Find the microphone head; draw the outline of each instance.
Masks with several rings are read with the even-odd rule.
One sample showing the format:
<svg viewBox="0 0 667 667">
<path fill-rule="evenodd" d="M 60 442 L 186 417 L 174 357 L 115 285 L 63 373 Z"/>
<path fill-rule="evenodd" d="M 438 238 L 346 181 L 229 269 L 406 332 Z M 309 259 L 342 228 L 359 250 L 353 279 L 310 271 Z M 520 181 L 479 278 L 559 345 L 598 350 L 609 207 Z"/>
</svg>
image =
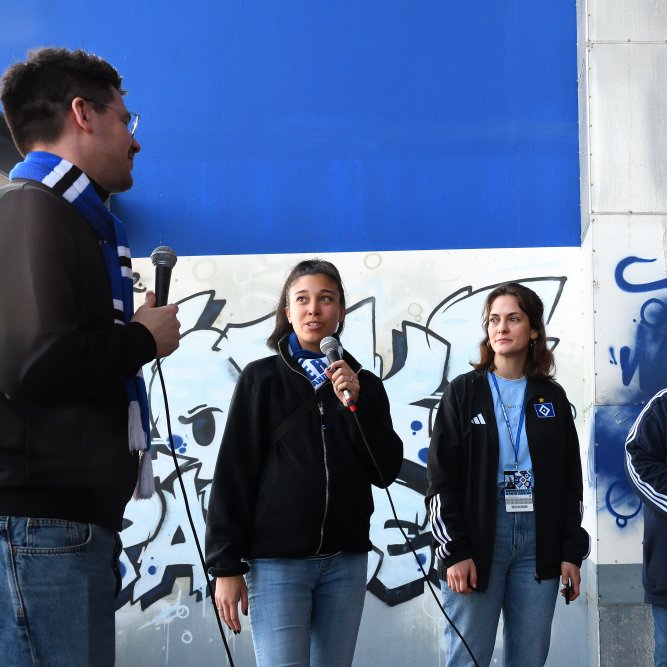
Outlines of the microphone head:
<svg viewBox="0 0 667 667">
<path fill-rule="evenodd" d="M 151 260 L 153 265 L 157 267 L 164 267 L 171 269 L 174 267 L 177 261 L 177 256 L 174 250 L 167 246 L 158 246 L 151 254 Z"/>
<path fill-rule="evenodd" d="M 339 341 L 332 336 L 327 336 L 322 339 L 320 343 L 320 350 L 327 358 L 330 364 L 331 363 L 342 358 L 343 349 Z"/>
</svg>

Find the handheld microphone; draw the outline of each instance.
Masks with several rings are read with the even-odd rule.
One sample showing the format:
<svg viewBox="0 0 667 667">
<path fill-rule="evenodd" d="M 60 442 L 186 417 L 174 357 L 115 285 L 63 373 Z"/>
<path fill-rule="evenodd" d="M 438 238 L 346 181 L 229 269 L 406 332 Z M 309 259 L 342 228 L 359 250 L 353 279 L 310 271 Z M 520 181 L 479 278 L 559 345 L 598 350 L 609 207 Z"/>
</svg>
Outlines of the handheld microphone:
<svg viewBox="0 0 667 667">
<path fill-rule="evenodd" d="M 171 272 L 177 261 L 177 256 L 173 249 L 167 246 L 158 246 L 151 254 L 151 259 L 152 263 L 155 267 L 155 281 L 156 307 L 165 306 L 168 302 L 168 296 L 170 284 Z"/>
<path fill-rule="evenodd" d="M 320 343 L 320 350 L 326 357 L 329 364 L 330 365 L 337 361 L 342 359 L 342 355 L 343 349 L 338 340 L 331 336 L 327 336 L 322 339 Z M 347 389 L 343 389 L 343 394 L 346 400 L 347 405 L 352 412 L 356 412 L 356 407 L 351 394 Z"/>
</svg>

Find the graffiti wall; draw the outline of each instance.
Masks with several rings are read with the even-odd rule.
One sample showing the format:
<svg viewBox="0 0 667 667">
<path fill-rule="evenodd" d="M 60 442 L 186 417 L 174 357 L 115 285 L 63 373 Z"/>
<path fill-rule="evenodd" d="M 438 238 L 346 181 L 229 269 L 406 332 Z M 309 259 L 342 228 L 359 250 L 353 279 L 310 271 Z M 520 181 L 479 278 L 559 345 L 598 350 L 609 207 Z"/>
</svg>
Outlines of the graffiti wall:
<svg viewBox="0 0 667 667">
<path fill-rule="evenodd" d="M 644 405 L 657 391 L 667 386 L 667 266 L 665 255 L 665 231 L 667 219 L 642 223 L 624 216 L 613 216 L 612 220 L 604 222 L 606 243 L 599 245 L 594 256 L 595 270 L 600 279 L 595 289 L 597 389 L 595 423 L 595 467 L 597 475 L 597 500 L 599 519 L 599 564 L 622 564 L 641 563 L 642 523 L 641 504 L 626 480 L 623 468 L 623 448 L 628 431 Z"/>
<path fill-rule="evenodd" d="M 582 333 L 585 325 L 579 248 L 528 249 L 326 254 L 339 267 L 347 289 L 348 312 L 342 342 L 367 367 L 383 379 L 390 401 L 395 428 L 405 443 L 405 460 L 399 480 L 389 488 L 401 523 L 433 583 L 435 579 L 428 523 L 424 507 L 425 465 L 432 421 L 444 384 L 468 369 L 481 337 L 481 307 L 490 288 L 508 279 L 527 283 L 545 302 L 547 331 L 557 359 L 558 377 L 573 404 L 580 433 L 583 427 Z M 161 365 L 167 389 L 173 444 L 198 535 L 202 540 L 211 478 L 235 380 L 248 361 L 270 354 L 264 343 L 272 328 L 275 303 L 287 271 L 302 255 L 261 255 L 251 256 L 180 258 L 172 277 L 171 299 L 179 303 L 182 328 L 181 348 Z M 183 494 L 177 482 L 167 436 L 167 414 L 155 367 L 146 367 L 154 435 L 154 466 L 159 492 L 150 500 L 129 503 L 123 534 L 123 584 L 118 613 L 118 663 L 152 665 L 225 664 L 224 653 L 183 502 Z M 444 622 L 390 510 L 386 492 L 376 489 L 371 535 L 373 546 L 367 576 L 367 598 L 355 665 L 440 664 L 439 645 Z M 585 616 L 585 602 L 558 610 L 551 664 L 558 664 L 559 634 L 576 636 Z M 237 665 L 254 665 L 248 623 L 242 634 L 228 638 Z M 148 260 L 135 261 L 137 301 L 152 284 L 154 271 Z M 582 660 L 585 664 L 585 634 L 580 631 Z"/>
</svg>

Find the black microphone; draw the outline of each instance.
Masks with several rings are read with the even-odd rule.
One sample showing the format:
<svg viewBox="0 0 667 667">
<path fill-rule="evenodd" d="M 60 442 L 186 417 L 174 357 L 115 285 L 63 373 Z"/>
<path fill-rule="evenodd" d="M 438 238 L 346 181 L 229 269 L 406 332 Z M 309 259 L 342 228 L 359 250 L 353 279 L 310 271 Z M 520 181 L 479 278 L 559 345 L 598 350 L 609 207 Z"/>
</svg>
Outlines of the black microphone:
<svg viewBox="0 0 667 667">
<path fill-rule="evenodd" d="M 170 284 L 171 272 L 177 261 L 177 256 L 173 249 L 167 246 L 158 246 L 151 254 L 151 259 L 152 263 L 155 267 L 155 281 L 156 307 L 165 306 L 168 302 L 168 296 Z"/>
<path fill-rule="evenodd" d="M 338 340 L 331 336 L 327 336 L 322 339 L 320 343 L 320 350 L 327 358 L 329 365 L 333 364 L 334 362 L 342 359 L 343 348 Z M 346 400 L 347 405 L 352 412 L 356 412 L 356 407 L 351 394 L 347 389 L 343 389 L 343 394 Z"/>
</svg>

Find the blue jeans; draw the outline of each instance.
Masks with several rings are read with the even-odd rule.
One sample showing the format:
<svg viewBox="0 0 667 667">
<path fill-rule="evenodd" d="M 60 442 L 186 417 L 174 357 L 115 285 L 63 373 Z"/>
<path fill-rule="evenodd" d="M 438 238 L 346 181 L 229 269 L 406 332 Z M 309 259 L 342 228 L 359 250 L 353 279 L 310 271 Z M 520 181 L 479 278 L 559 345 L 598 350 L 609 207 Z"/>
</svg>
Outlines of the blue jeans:
<svg viewBox="0 0 667 667">
<path fill-rule="evenodd" d="M 667 606 L 652 605 L 653 618 L 654 624 L 654 637 L 655 641 L 654 658 L 655 667 L 667 667 Z"/>
<path fill-rule="evenodd" d="M 16 667 L 41 666 L 67 667 L 113 666 L 115 654 L 115 597 L 119 580 L 117 562 L 120 551 L 120 539 L 116 532 L 95 525 L 62 520 L 0 516 L 0 664 Z"/>
<path fill-rule="evenodd" d="M 552 621 L 560 579 L 543 580 L 539 584 L 535 579 L 535 512 L 506 512 L 503 497 L 500 493 L 497 509 L 496 532 L 488 590 L 465 595 L 451 591 L 445 581 L 441 582 L 444 608 L 467 642 L 480 666 L 489 665 L 492 658 L 500 612 L 502 608 L 504 625 L 503 640 L 504 666 L 531 667 L 545 665 L 549 649 Z M 473 664 L 469 654 L 456 633 L 447 622 L 445 630 L 445 656 L 447 666 L 468 666 Z"/>
<path fill-rule="evenodd" d="M 365 597 L 368 553 L 350 554 L 343 553 L 329 558 L 307 559 L 254 559 L 249 561 L 250 569 L 246 576 L 249 598 L 249 609 L 257 667 L 348 667 L 352 663 Z"/>
</svg>

